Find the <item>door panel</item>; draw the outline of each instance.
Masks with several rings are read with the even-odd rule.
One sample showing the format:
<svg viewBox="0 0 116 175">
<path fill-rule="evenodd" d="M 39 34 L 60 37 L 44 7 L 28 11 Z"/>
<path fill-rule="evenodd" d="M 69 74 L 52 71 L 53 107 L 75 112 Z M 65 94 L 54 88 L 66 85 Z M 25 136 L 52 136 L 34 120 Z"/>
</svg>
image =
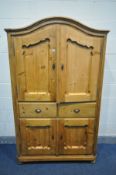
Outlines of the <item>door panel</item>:
<svg viewBox="0 0 116 175">
<path fill-rule="evenodd" d="M 56 150 L 55 151 L 56 145 L 56 124 L 55 120 L 47 119 L 20 119 L 20 123 L 21 139 L 22 143 L 21 144 L 21 151 L 22 155 L 50 155 L 55 154 Z"/>
<path fill-rule="evenodd" d="M 96 119 L 61 119 L 63 120 L 59 120 L 58 126 L 59 136 L 59 154 L 69 155 L 76 154 L 74 155 L 85 154 L 91 154 L 93 153 L 94 135 L 94 120 Z"/>
<path fill-rule="evenodd" d="M 42 30 L 36 31 L 28 35 L 15 38 L 14 45 L 15 48 L 16 46 L 16 62 L 17 78 L 18 98 L 19 101 L 23 100 L 28 101 L 55 101 L 56 97 L 56 68 L 55 70 L 56 62 L 56 26 L 50 26 L 40 29 Z"/>
<path fill-rule="evenodd" d="M 67 102 L 84 101 L 96 101 L 97 85 L 99 68 L 100 58 L 101 40 L 102 39 L 89 36 L 75 29 L 68 26 L 61 26 L 61 38 L 60 53 L 59 78 L 60 76 L 59 85 L 59 101 Z"/>
</svg>

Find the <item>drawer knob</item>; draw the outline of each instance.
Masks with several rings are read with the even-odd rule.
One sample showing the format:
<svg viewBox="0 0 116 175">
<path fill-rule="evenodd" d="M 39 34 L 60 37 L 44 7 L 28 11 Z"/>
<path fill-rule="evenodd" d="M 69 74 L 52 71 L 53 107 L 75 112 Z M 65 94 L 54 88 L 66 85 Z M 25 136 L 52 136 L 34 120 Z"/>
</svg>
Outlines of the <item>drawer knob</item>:
<svg viewBox="0 0 116 175">
<path fill-rule="evenodd" d="M 80 109 L 74 109 L 75 114 L 76 113 L 79 113 L 80 111 Z"/>
<path fill-rule="evenodd" d="M 41 113 L 41 109 L 35 109 L 36 114 L 37 113 Z"/>
</svg>

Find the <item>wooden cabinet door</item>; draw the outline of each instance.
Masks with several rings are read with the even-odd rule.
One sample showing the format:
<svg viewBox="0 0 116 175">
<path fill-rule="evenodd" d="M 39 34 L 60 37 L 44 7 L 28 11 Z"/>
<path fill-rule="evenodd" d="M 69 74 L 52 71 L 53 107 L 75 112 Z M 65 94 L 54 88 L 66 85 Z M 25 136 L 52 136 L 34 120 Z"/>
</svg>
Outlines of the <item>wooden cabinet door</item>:
<svg viewBox="0 0 116 175">
<path fill-rule="evenodd" d="M 17 76 L 16 74 L 17 82 L 18 100 L 21 101 L 55 101 L 56 97 L 56 27 L 55 25 L 53 26 L 47 26 L 37 30 L 31 33 L 15 37 L 14 40 L 15 55 L 16 63 L 16 68 Z"/>
<path fill-rule="evenodd" d="M 21 154 L 24 155 L 51 155 L 55 154 L 56 150 L 55 151 L 56 145 L 56 124 L 55 120 L 49 119 L 20 119 L 20 124 L 21 142 Z"/>
<path fill-rule="evenodd" d="M 60 45 L 59 68 L 59 101 L 65 102 L 86 101 L 94 101 L 96 100 L 97 88 L 98 75 L 99 71 L 100 55 L 101 43 L 102 40 L 98 37 L 92 36 L 78 30 L 78 29 L 63 25 L 60 28 L 60 34 L 61 38 Z"/>
<path fill-rule="evenodd" d="M 58 128 L 59 138 L 58 136 L 59 144 L 59 154 L 63 155 L 75 155 L 88 154 L 92 154 L 93 150 L 94 138 L 94 119 L 91 119 L 85 118 L 83 119 L 63 119 L 59 120 L 58 124 Z"/>
</svg>

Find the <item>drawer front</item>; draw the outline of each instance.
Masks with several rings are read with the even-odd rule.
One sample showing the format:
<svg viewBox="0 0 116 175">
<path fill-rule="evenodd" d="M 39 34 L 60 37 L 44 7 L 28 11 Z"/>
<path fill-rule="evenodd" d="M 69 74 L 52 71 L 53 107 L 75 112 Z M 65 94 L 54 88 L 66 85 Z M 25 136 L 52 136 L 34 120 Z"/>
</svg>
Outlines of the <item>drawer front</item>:
<svg viewBox="0 0 116 175">
<path fill-rule="evenodd" d="M 19 103 L 19 109 L 20 117 L 56 117 L 56 113 L 57 109 L 56 107 L 56 103 Z"/>
<path fill-rule="evenodd" d="M 96 103 L 67 103 L 63 104 L 59 104 L 58 110 L 59 114 L 59 117 L 95 117 L 95 115 Z"/>
</svg>

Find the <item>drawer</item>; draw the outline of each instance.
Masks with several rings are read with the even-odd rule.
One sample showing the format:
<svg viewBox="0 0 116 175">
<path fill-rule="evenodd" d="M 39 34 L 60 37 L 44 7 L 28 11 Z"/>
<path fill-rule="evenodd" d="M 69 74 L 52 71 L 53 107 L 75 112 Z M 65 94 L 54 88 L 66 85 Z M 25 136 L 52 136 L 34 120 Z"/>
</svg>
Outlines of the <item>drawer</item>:
<svg viewBox="0 0 116 175">
<path fill-rule="evenodd" d="M 59 104 L 58 109 L 59 117 L 95 117 L 96 103 L 66 103 L 62 104 Z"/>
<path fill-rule="evenodd" d="M 20 103 L 19 104 L 19 109 L 20 117 L 56 117 L 56 113 L 57 113 L 56 103 L 28 103 L 22 102 Z"/>
</svg>

